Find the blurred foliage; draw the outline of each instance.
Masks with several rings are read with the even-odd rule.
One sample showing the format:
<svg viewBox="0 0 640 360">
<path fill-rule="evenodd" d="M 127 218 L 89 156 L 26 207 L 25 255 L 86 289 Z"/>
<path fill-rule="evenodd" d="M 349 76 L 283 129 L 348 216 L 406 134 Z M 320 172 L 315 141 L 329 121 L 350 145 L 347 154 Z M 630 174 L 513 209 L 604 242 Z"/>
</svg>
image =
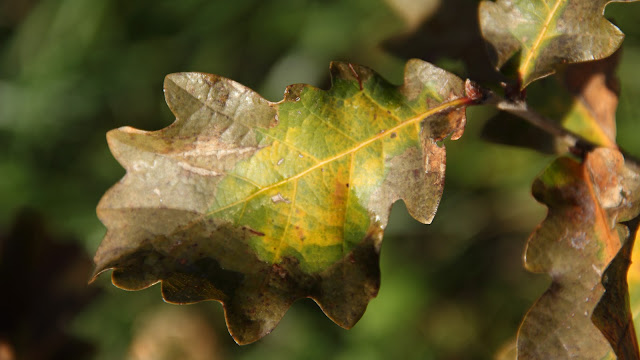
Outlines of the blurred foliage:
<svg viewBox="0 0 640 360">
<path fill-rule="evenodd" d="M 0 348 L 4 348 L 7 354 L 2 355 L 0 349 L 0 358 L 4 360 L 17 359 L 87 359 L 92 353 L 95 346 L 85 340 L 80 339 L 70 334 L 72 318 L 97 295 L 99 289 L 86 287 L 86 273 L 92 266 L 90 258 L 76 242 L 70 240 L 63 244 L 51 230 L 40 215 L 30 210 L 22 210 L 18 214 L 8 233 L 0 233 L 0 287 L 3 292 L 0 302 L 2 317 L 0 324 Z"/>
<path fill-rule="evenodd" d="M 73 0 L 0 0 L 0 233 L 7 233 L 20 208 L 30 207 L 41 213 L 56 232 L 72 235 L 51 241 L 80 245 L 88 255 L 94 253 L 105 231 L 95 215 L 95 206 L 105 190 L 125 173 L 110 155 L 104 137 L 107 130 L 126 125 L 149 130 L 162 128 L 174 121 L 161 95 L 164 75 L 179 71 L 201 71 L 223 75 L 253 88 L 270 100 L 280 100 L 286 84 L 303 82 L 327 88 L 329 60 L 346 60 L 372 67 L 393 82 L 400 83 L 404 61 L 409 57 L 422 57 L 463 76 L 477 76 L 481 82 L 494 77 L 483 72 L 485 61 L 475 47 L 463 52 L 433 41 L 452 34 L 450 30 L 468 25 L 462 17 L 453 22 L 438 20 L 438 10 L 420 26 L 407 23 L 382 0 L 297 0 L 175 1 Z M 95 346 L 97 359 L 141 358 L 164 346 L 171 354 L 187 354 L 180 348 L 188 342 L 223 359 L 327 359 L 383 359 L 400 357 L 410 359 L 488 359 L 514 335 L 523 313 L 548 285 L 544 276 L 531 275 L 522 269 L 521 258 L 526 236 L 544 216 L 544 209 L 530 197 L 530 182 L 551 158 L 528 150 L 489 144 L 480 140 L 481 127 L 494 112 L 486 107 L 469 110 L 469 124 L 463 139 L 448 143 L 447 182 L 442 203 L 433 224 L 426 227 L 410 219 L 402 204 L 395 205 L 384 242 L 381 291 L 358 324 L 348 332 L 332 324 L 310 300 L 295 304 L 272 335 L 253 345 L 238 348 L 227 333 L 219 304 L 208 303 L 179 307 L 162 303 L 158 286 L 133 294 L 113 288 L 105 277 L 91 287 L 105 289 L 72 320 L 74 335 Z M 621 94 L 618 112 L 618 142 L 631 153 L 640 156 L 640 110 L 635 99 L 640 98 L 640 26 L 640 3 L 608 5 L 606 13 L 627 35 L 620 62 Z M 186 338 L 173 345 L 155 344 L 148 335 L 162 320 L 190 327 L 203 338 Z M 204 319 L 203 323 L 170 319 L 180 316 Z M 461 39 L 463 46 L 484 47 L 483 43 Z M 475 8 L 477 0 L 458 0 L 462 6 Z M 400 52 L 387 43 L 399 43 L 398 34 L 404 34 Z M 60 264 L 47 264 L 53 276 Z M 465 33 L 477 37 L 473 26 Z M 466 32 L 455 32 L 454 40 Z"/>
</svg>

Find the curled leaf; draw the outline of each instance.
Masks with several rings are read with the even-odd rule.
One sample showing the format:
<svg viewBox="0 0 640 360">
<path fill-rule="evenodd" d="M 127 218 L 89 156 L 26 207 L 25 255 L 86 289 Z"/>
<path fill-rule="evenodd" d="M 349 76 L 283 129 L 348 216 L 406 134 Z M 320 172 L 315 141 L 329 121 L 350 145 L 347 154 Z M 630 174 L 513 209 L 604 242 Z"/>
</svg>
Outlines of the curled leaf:
<svg viewBox="0 0 640 360">
<path fill-rule="evenodd" d="M 165 97 L 177 121 L 161 131 L 147 132 L 125 127 L 109 132 L 108 139 L 113 154 L 127 171 L 127 175 L 105 194 L 98 207 L 98 215 L 109 230 L 95 256 L 96 274 L 113 268 L 113 284 L 126 289 L 140 289 L 161 281 L 163 297 L 169 302 L 183 303 L 214 299 L 223 303 L 230 333 L 239 344 L 253 342 L 271 331 L 295 300 L 311 296 L 334 322 L 349 329 L 363 314 L 369 300 L 377 294 L 379 283 L 378 253 L 392 202 L 402 198 L 415 219 L 428 224 L 434 216 L 443 188 L 446 149 L 435 142 L 461 136 L 465 121 L 464 108 L 472 99 L 466 98 L 464 81 L 421 60 L 408 61 L 403 86 L 392 86 L 368 68 L 346 63 L 331 64 L 332 86 L 328 91 L 301 84 L 289 86 L 282 102 L 270 103 L 243 85 L 218 76 L 198 73 L 171 74 L 165 80 Z"/>
<path fill-rule="evenodd" d="M 556 359 L 565 358 L 588 359 L 601 359 L 617 349 L 612 347 L 607 339 L 593 322 L 598 320 L 594 310 L 605 290 L 602 283 L 603 274 L 630 234 L 628 227 L 621 223 L 637 217 L 640 210 L 640 177 L 637 170 L 626 165 L 621 154 L 614 149 L 600 148 L 588 154 L 582 163 L 567 157 L 559 159 L 546 169 L 533 185 L 534 196 L 549 207 L 548 216 L 529 239 L 525 255 L 525 265 L 530 271 L 548 273 L 552 280 L 551 286 L 527 313 L 518 333 L 518 359 Z"/>
<path fill-rule="evenodd" d="M 602 283 L 605 288 L 605 292 L 597 306 L 592 317 L 593 321 L 610 343 L 612 351 L 608 354 L 609 358 L 628 359 L 634 359 L 640 356 L 632 312 L 632 305 L 633 309 L 637 308 L 637 304 L 630 304 L 629 287 L 636 284 L 626 282 L 631 262 L 631 255 L 635 240 L 640 218 L 636 218 L 624 224 L 630 231 L 630 235 L 620 251 L 612 261 L 603 276 Z"/>
</svg>

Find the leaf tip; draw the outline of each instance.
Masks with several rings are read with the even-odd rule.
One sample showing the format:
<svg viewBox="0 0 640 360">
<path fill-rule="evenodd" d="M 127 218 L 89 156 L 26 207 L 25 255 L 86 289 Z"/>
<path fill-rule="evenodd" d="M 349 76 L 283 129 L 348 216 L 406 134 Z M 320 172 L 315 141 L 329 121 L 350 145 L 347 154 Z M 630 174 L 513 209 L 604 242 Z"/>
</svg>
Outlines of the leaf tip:
<svg viewBox="0 0 640 360">
<path fill-rule="evenodd" d="M 89 277 L 88 284 L 90 285 L 94 283 L 98 278 L 101 274 L 111 269 L 107 268 L 105 268 L 101 266 L 97 266 L 97 264 L 94 270 Z"/>
<path fill-rule="evenodd" d="M 181 73 L 172 73 L 165 75 L 165 76 L 163 84 L 164 90 L 165 91 L 166 91 L 169 84 L 174 83 L 175 83 L 175 80 L 183 74 Z"/>
</svg>

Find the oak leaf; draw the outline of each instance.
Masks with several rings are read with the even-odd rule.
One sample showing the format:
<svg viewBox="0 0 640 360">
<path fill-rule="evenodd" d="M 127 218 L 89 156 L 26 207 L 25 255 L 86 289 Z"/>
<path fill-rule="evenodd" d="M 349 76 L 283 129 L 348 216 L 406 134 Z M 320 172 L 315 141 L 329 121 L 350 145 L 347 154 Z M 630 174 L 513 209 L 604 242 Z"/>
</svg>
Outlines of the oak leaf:
<svg viewBox="0 0 640 360">
<path fill-rule="evenodd" d="M 528 1 L 508 0 L 482 1 L 479 7 L 480 25 L 483 36 L 489 43 L 495 52 L 495 65 L 499 69 L 518 52 L 517 66 L 522 89 L 537 79 L 553 74 L 559 64 L 581 62 L 601 59 L 613 54 L 623 41 L 624 35 L 617 27 L 603 17 L 605 6 L 612 2 L 630 2 L 638 0 L 534 0 Z"/>
<path fill-rule="evenodd" d="M 368 68 L 347 63 L 331 63 L 332 86 L 328 91 L 301 84 L 288 86 L 283 101 L 271 103 L 244 86 L 219 76 L 199 73 L 170 74 L 165 81 L 165 98 L 177 121 L 163 130 L 148 132 L 125 127 L 107 133 L 111 151 L 128 172 L 125 177 L 105 194 L 98 206 L 98 214 L 108 231 L 95 256 L 95 275 L 112 268 L 112 282 L 120 288 L 137 290 L 161 281 L 163 298 L 177 304 L 216 299 L 223 304 L 230 333 L 238 343 L 250 343 L 270 332 L 295 300 L 310 296 L 333 321 L 346 328 L 354 326 L 379 288 L 379 249 L 392 202 L 402 198 L 412 216 L 425 224 L 432 220 L 444 187 L 445 149 L 437 143 L 450 135 L 453 140 L 461 136 L 465 122 L 465 106 L 474 101 L 465 95 L 464 81 L 423 61 L 408 61 L 403 86 L 392 86 Z"/>
<path fill-rule="evenodd" d="M 560 158 L 550 165 L 534 183 L 533 192 L 536 199 L 549 207 L 548 215 L 529 239 L 525 254 L 525 265 L 530 271 L 550 274 L 552 282 L 550 287 L 526 314 L 518 333 L 518 359 L 564 358 L 601 359 L 614 353 L 619 354 L 634 348 L 623 341 L 610 341 L 619 337 L 602 335 L 613 319 L 601 317 L 607 312 L 594 312 L 606 288 L 613 288 L 603 274 L 623 245 L 627 243 L 632 230 L 624 223 L 637 217 L 640 212 L 640 176 L 637 168 L 625 163 L 623 156 L 616 150 L 608 148 L 599 148 L 587 154 L 585 160 L 581 162 L 569 157 Z M 625 282 L 625 276 L 617 276 L 618 281 Z"/>
<path fill-rule="evenodd" d="M 630 298 L 630 291 L 638 292 L 638 283 L 633 281 L 630 266 L 632 262 L 632 251 L 637 239 L 637 233 L 640 217 L 636 217 L 630 221 L 623 223 L 629 230 L 629 235 L 622 248 L 611 262 L 602 277 L 602 282 L 605 292 L 593 313 L 592 320 L 609 342 L 612 349 L 604 359 L 635 359 L 640 357 L 636 332 L 637 324 L 638 307 L 639 303 L 637 298 Z"/>
</svg>

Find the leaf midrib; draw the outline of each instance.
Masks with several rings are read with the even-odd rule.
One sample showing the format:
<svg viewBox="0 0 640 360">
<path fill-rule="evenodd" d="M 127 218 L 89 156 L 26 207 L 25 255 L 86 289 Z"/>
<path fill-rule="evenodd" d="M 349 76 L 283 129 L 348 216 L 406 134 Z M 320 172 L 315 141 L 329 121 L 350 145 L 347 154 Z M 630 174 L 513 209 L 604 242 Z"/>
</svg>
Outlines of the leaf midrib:
<svg viewBox="0 0 640 360">
<path fill-rule="evenodd" d="M 235 206 L 249 201 L 262 193 L 278 187 L 291 181 L 299 179 L 312 171 L 322 167 L 345 156 L 352 154 L 392 133 L 397 131 L 408 125 L 414 124 L 427 118 L 439 112 L 455 107 L 464 105 L 469 101 L 463 97 L 444 103 L 425 112 L 411 118 L 397 125 L 374 136 L 351 148 L 329 158 L 318 162 L 304 171 L 275 183 L 262 188 L 243 199 L 206 213 L 206 216 L 210 216 Z"/>
<path fill-rule="evenodd" d="M 543 28 L 534 42 L 523 63 L 520 69 L 521 74 L 525 74 L 529 67 L 534 55 L 539 53 L 539 48 L 549 29 L 549 27 L 554 18 L 555 17 L 559 7 L 563 0 L 557 0 L 545 20 Z"/>
</svg>

